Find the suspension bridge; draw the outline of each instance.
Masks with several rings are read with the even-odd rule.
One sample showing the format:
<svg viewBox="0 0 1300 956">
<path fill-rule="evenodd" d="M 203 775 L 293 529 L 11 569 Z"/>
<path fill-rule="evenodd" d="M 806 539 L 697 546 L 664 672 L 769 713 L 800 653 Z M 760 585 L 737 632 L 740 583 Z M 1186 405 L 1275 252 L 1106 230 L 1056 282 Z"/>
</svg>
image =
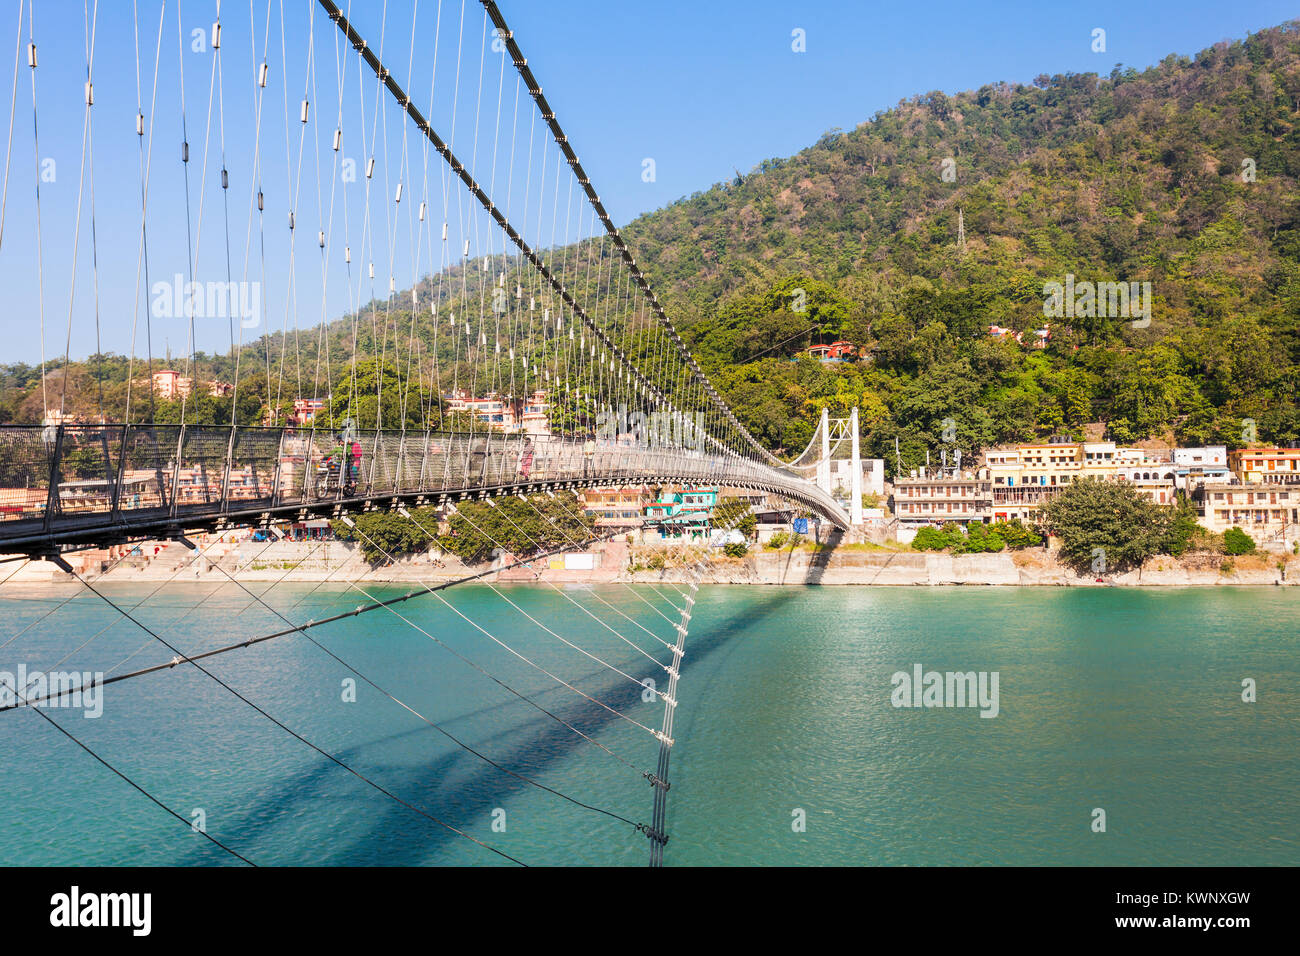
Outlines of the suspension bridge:
<svg viewBox="0 0 1300 956">
<path fill-rule="evenodd" d="M 845 532 L 861 521 L 861 487 L 854 481 L 847 509 L 831 491 L 829 460 L 849 447 L 858 477 L 857 419 L 823 420 L 804 454 L 783 462 L 754 439 L 697 363 L 597 193 L 499 6 L 490 0 L 415 1 L 409 22 L 327 0 L 253 1 L 236 15 L 230 3 L 133 2 L 130 29 L 99 40 L 106 18 L 123 27 L 125 6 L 85 2 L 83 62 L 53 68 L 85 75 L 79 101 L 68 102 L 68 84 L 50 82 L 41 36 L 69 25 L 41 21 L 42 6 L 19 0 L 3 205 L 16 202 L 22 180 L 15 157 L 20 72 L 30 76 L 31 206 L 0 215 L 0 256 L 22 247 L 40 329 L 43 424 L 0 426 L 0 554 L 63 565 L 70 552 L 165 537 L 193 546 L 192 534 L 325 516 L 357 529 L 356 515 L 380 510 L 406 517 L 431 506 L 450 519 L 463 501 L 487 501 L 515 525 L 506 501 L 544 516 L 537 502 L 586 487 L 673 485 L 742 489 L 779 498 Z M 622 632 L 630 626 L 597 597 L 568 600 L 653 662 L 663 675 L 659 726 L 631 719 L 658 748 L 647 823 L 614 814 L 649 838 L 651 864 L 663 863 L 674 715 L 689 626 L 703 574 L 701 562 L 657 611 L 669 628 L 647 653 Z M 108 678 L 111 684 L 187 663 L 288 734 L 414 813 L 481 844 L 428 809 L 414 805 L 313 742 L 203 664 L 208 656 L 285 635 L 310 636 L 333 618 L 304 622 L 284 616 L 274 633 L 196 655 L 136 619 L 97 583 L 78 575 L 84 587 L 162 646 L 166 661 Z M 111 191 L 136 196 L 130 240 L 135 282 L 107 283 L 104 263 L 129 245 L 118 230 L 109 249 L 95 199 L 95 151 L 114 138 L 134 140 L 137 170 L 112 165 Z M 73 222 L 54 228 L 40 138 L 72 116 L 79 118 L 81 153 Z M 99 345 L 108 314 L 132 316 L 126 375 L 106 381 Z M 38 706 L 49 699 L 15 687 L 11 710 L 35 712 L 163 810 L 184 819 Z M 87 381 L 73 381 L 73 342 L 85 346 L 93 332 L 98 363 Z M 134 59 L 134 89 L 110 89 L 104 58 Z M 441 582 L 357 607 L 353 616 L 446 591 Z M 564 548 L 587 546 L 602 536 L 575 518 L 563 528 Z M 186 339 L 179 363 L 156 355 L 160 326 Z M 45 286 L 60 252 L 71 259 L 58 298 Z M 576 636 L 555 634 L 565 645 L 606 667 Z M 200 381 L 219 353 L 227 380 Z M 588 700 L 594 699 L 562 675 L 545 671 L 557 684 Z M 208 837 L 246 863 L 257 854 Z M 534 428 L 520 423 L 524 406 L 542 410 Z M 549 553 L 540 540 L 515 566 Z M 457 740 L 501 773 L 520 775 Z M 461 581 L 483 581 L 486 572 L 467 567 Z M 47 356 L 47 331 L 65 347 Z M 56 251 L 50 234 L 71 241 Z"/>
</svg>

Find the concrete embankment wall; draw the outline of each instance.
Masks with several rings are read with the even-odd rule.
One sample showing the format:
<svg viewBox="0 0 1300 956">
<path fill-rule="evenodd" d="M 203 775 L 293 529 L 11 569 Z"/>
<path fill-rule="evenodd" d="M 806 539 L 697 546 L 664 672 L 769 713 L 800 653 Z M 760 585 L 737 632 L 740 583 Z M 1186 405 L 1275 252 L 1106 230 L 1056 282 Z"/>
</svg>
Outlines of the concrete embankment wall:
<svg viewBox="0 0 1300 956">
<path fill-rule="evenodd" d="M 712 555 L 705 577 L 707 583 L 769 585 L 984 586 L 1229 586 L 1292 585 L 1300 582 L 1300 560 L 1292 559 L 1285 573 L 1276 567 L 1275 559 L 1238 560 L 1227 574 L 1213 555 L 1179 562 L 1169 558 L 1153 558 L 1143 568 L 1097 580 L 1095 575 L 1079 576 L 1041 552 L 965 555 L 904 551 L 867 551 L 849 548 L 831 552 L 754 550 L 741 560 Z M 430 554 L 407 556 L 389 564 L 372 568 L 355 545 L 339 541 L 265 544 L 246 541 L 235 543 L 200 542 L 201 557 L 173 542 L 154 556 L 152 543 L 141 556 L 129 556 L 102 573 L 114 556 L 99 550 L 68 556 L 80 575 L 118 582 L 229 581 L 228 575 L 245 582 L 437 583 L 497 568 L 514 560 L 508 556 L 487 564 L 466 566 L 453 557 Z M 564 569 L 562 559 L 553 558 L 490 573 L 484 580 L 495 583 L 531 583 L 684 582 L 685 568 L 630 572 L 627 546 L 618 541 L 594 545 L 597 567 L 593 570 Z M 38 586 L 76 581 L 50 563 L 32 562 L 18 569 L 9 584 Z"/>
<path fill-rule="evenodd" d="M 561 555 L 511 567 L 517 559 L 505 554 L 483 564 L 465 564 L 453 556 L 430 553 L 404 556 L 376 567 L 365 561 L 360 548 L 349 542 L 212 542 L 198 539 L 198 554 L 173 541 L 154 554 L 154 542 L 142 547 L 142 554 L 118 559 L 113 552 L 94 550 L 67 555 L 68 561 L 81 577 L 125 583 L 135 582 L 198 581 L 211 584 L 234 578 L 241 582 L 336 582 L 340 584 L 439 583 L 493 570 L 484 580 L 496 583 L 528 583 L 538 581 L 595 583 L 614 580 L 627 564 L 627 548 L 623 543 L 605 542 L 593 546 L 597 567 L 593 570 L 575 570 L 551 565 L 564 562 Z M 14 571 L 9 583 L 15 586 L 68 583 L 77 580 L 51 563 L 35 560 Z"/>
<path fill-rule="evenodd" d="M 1225 574 L 1215 562 L 1178 562 L 1168 558 L 1151 560 L 1142 568 L 1120 574 L 1107 575 L 1099 582 L 1096 575 L 1080 575 L 1050 560 L 1022 561 L 1011 553 L 956 555 L 940 553 L 841 550 L 824 555 L 799 550 L 753 552 L 744 559 L 716 561 L 705 579 L 712 583 L 914 586 L 986 585 L 991 586 L 1155 586 L 1291 585 L 1300 583 L 1300 561 L 1284 575 L 1274 566 L 1238 568 Z M 641 572 L 619 576 L 622 581 L 684 580 L 684 574 L 671 570 L 662 572 Z"/>
</svg>

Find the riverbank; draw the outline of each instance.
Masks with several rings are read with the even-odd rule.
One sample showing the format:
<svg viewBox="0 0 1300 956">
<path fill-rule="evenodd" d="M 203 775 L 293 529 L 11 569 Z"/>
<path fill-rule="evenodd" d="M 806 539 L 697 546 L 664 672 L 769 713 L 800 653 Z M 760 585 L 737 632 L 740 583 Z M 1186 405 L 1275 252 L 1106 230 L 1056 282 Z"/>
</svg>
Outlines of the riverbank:
<svg viewBox="0 0 1300 956">
<path fill-rule="evenodd" d="M 732 566 L 736 583 L 905 586 L 1054 586 L 1087 587 L 1122 586 L 1173 587 L 1294 585 L 1300 582 L 1300 561 L 1272 556 L 1248 556 L 1226 559 L 1218 555 L 1198 555 L 1177 559 L 1166 556 L 1151 559 L 1142 566 L 1123 573 L 1081 575 L 1058 561 L 1043 547 L 1014 552 L 958 555 L 932 552 L 877 550 L 863 551 L 848 547 L 828 553 L 805 550 L 752 553 Z M 715 579 L 724 568 L 716 568 Z"/>
<path fill-rule="evenodd" d="M 86 579 L 125 583 L 179 580 L 254 583 L 440 583 L 479 574 L 490 583 L 683 583 L 687 567 L 703 553 L 700 549 L 680 548 L 659 551 L 662 560 L 646 562 L 647 549 L 613 541 L 598 543 L 586 552 L 554 556 L 516 567 L 508 554 L 482 565 L 464 565 L 452 556 L 431 553 L 408 556 L 386 565 L 370 566 L 352 543 L 336 541 L 286 542 L 199 540 L 196 553 L 177 543 L 151 543 L 124 557 L 110 551 L 90 551 L 68 556 L 75 570 Z M 738 559 L 711 552 L 703 581 L 716 584 L 862 586 L 1056 586 L 1079 587 L 1126 586 L 1164 587 L 1289 586 L 1300 583 L 1300 559 L 1293 555 L 1251 555 L 1232 558 L 1210 554 L 1152 558 L 1141 567 L 1124 573 L 1079 575 L 1042 548 L 992 554 L 957 555 L 851 544 L 837 549 L 755 549 Z M 24 586 L 41 588 L 75 583 L 76 578 L 47 562 L 30 562 L 12 571 L 5 589 Z"/>
</svg>

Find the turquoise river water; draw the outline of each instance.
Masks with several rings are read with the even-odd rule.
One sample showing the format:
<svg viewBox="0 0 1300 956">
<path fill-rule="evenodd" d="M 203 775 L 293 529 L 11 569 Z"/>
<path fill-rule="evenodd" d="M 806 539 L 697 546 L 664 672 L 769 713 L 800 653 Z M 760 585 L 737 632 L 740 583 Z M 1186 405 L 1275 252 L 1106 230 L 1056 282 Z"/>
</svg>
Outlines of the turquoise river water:
<svg viewBox="0 0 1300 956">
<path fill-rule="evenodd" d="M 944 864 L 1300 865 L 1300 717 L 1299 606 L 1293 589 L 813 588 L 704 587 L 691 625 L 677 707 L 665 860 L 669 865 Z M 305 738 L 435 817 L 528 863 L 644 865 L 649 841 L 629 825 L 530 785 L 465 751 L 361 679 L 350 702 L 345 681 L 359 672 L 448 732 L 517 774 L 639 823 L 650 819 L 651 790 L 639 771 L 655 768 L 658 743 L 639 723 L 657 729 L 663 712 L 636 681 L 666 677 L 656 660 L 667 661 L 671 589 L 464 587 L 342 620 L 308 632 L 350 665 L 345 667 L 298 633 L 211 658 L 205 666 Z M 105 688 L 100 718 L 67 707 L 44 712 L 169 806 L 260 865 L 497 864 L 501 857 L 403 807 L 296 740 L 191 666 L 183 665 Z M 29 710 L 0 712 L 0 863 L 229 865 L 238 862 L 156 807 Z M 5 586 L 0 598 L 0 672 L 47 668 L 75 650 L 60 669 L 117 673 L 170 659 L 171 652 L 87 592 L 26 589 Z M 280 629 L 285 621 L 230 584 L 107 587 L 141 622 L 188 654 Z M 998 714 L 990 720 L 971 707 L 895 707 L 891 676 L 922 670 L 998 673 Z M 295 624 L 353 608 L 369 598 L 349 588 L 277 585 L 266 599 Z M 525 702 L 451 653 L 474 660 L 538 706 Z M 618 713 L 603 709 L 536 669 L 545 668 Z M 1256 682 L 1257 701 L 1241 700 L 1247 679 Z M 1092 830 L 1097 808 L 1105 810 L 1105 833 Z"/>
</svg>

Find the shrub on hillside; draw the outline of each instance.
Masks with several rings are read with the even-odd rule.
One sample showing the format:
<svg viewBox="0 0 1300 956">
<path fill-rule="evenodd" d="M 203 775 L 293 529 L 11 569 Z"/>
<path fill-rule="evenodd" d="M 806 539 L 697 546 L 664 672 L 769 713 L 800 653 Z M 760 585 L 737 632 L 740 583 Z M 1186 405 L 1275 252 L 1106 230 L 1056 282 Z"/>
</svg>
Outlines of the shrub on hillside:
<svg viewBox="0 0 1300 956">
<path fill-rule="evenodd" d="M 1019 518 L 1008 520 L 1002 520 L 996 521 L 990 526 L 990 530 L 998 535 L 1003 541 L 1009 550 L 1017 550 L 1029 547 L 1034 547 L 1042 544 L 1042 537 L 1036 530 L 1026 526 Z"/>
<path fill-rule="evenodd" d="M 920 551 L 938 551 L 943 550 L 950 546 L 951 542 L 948 536 L 940 529 L 928 526 L 918 530 L 911 544 L 912 549 Z"/>
<path fill-rule="evenodd" d="M 775 550 L 784 547 L 789 541 L 790 537 L 789 533 L 783 530 L 780 530 L 773 533 L 765 545 L 766 548 Z"/>
<path fill-rule="evenodd" d="M 1005 547 L 1005 541 L 997 531 L 992 526 L 981 523 L 972 523 L 968 528 L 963 538 L 955 544 L 956 553 L 993 553 L 1002 551 Z"/>
<path fill-rule="evenodd" d="M 1253 540 L 1248 534 L 1238 527 L 1234 527 L 1225 531 L 1223 537 L 1223 549 L 1226 554 L 1236 556 L 1250 553 L 1255 550 L 1255 544 Z"/>
</svg>

